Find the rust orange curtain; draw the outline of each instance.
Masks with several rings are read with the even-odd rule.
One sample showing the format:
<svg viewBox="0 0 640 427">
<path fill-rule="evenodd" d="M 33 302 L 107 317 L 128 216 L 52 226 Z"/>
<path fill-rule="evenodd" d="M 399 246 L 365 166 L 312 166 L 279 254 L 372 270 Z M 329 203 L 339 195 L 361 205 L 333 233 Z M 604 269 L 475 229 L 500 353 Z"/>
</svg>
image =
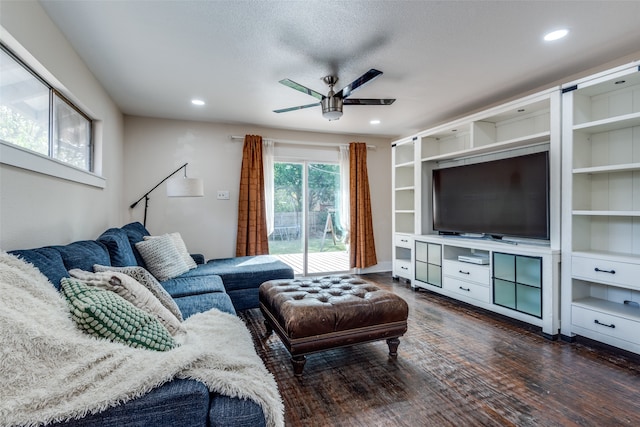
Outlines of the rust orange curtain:
<svg viewBox="0 0 640 427">
<path fill-rule="evenodd" d="M 269 254 L 265 202 L 262 145 L 262 137 L 255 135 L 246 135 L 244 141 L 239 194 L 237 238 L 236 249 L 236 256 Z"/>
<path fill-rule="evenodd" d="M 349 145 L 350 168 L 350 268 L 364 268 L 377 264 L 371 210 L 371 203 L 367 169 L 367 147 L 365 143 L 354 142 Z"/>
</svg>

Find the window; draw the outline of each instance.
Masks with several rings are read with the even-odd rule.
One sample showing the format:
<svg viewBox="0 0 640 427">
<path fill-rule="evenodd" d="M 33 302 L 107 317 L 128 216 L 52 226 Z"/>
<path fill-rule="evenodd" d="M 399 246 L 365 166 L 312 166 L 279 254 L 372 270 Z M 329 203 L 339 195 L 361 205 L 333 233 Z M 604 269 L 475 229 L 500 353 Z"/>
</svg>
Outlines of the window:
<svg viewBox="0 0 640 427">
<path fill-rule="evenodd" d="M 4 46 L 0 44 L 0 140 L 4 142 L 39 154 L 80 169 L 93 172 L 92 120 L 40 77 Z"/>
</svg>

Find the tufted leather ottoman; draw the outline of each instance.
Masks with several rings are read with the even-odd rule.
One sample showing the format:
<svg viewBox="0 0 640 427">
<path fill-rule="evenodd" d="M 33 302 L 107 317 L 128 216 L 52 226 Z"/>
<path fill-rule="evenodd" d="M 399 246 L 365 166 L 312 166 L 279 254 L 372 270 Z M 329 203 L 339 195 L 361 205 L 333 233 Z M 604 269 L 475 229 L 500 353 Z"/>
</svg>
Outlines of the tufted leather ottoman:
<svg viewBox="0 0 640 427">
<path fill-rule="evenodd" d="M 268 337 L 274 329 L 290 352 L 295 376 L 301 376 L 306 360 L 305 354 L 334 348 L 383 339 L 387 340 L 390 356 L 396 359 L 399 339 L 407 330 L 408 307 L 406 302 L 400 297 L 353 276 L 330 276 L 266 281 L 259 287 L 260 308 L 264 316 Z"/>
</svg>

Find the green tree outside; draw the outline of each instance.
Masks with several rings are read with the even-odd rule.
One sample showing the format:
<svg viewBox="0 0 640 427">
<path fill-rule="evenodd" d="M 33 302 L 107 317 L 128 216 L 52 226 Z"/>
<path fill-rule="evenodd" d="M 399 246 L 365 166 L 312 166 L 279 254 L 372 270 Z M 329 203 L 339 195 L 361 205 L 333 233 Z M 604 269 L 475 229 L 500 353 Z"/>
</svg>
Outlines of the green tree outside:
<svg viewBox="0 0 640 427">
<path fill-rule="evenodd" d="M 338 164 L 322 163 L 309 163 L 308 178 L 309 215 L 314 217 L 315 226 L 310 230 L 309 241 L 309 247 L 318 250 L 322 249 L 320 244 L 326 220 L 326 216 L 331 210 L 334 229 L 339 238 L 342 234 L 339 226 L 338 205 L 340 198 L 340 168 Z M 276 216 L 287 217 L 292 224 L 275 224 L 283 226 L 287 225 L 301 227 L 304 197 L 303 174 L 304 163 L 293 163 L 277 162 L 274 166 L 274 211 Z M 273 238 L 270 243 L 271 253 L 293 253 L 300 252 L 299 241 L 295 240 L 290 242 L 276 242 Z M 331 237 L 328 235 L 323 250 L 345 250 L 344 244 L 334 246 Z"/>
</svg>

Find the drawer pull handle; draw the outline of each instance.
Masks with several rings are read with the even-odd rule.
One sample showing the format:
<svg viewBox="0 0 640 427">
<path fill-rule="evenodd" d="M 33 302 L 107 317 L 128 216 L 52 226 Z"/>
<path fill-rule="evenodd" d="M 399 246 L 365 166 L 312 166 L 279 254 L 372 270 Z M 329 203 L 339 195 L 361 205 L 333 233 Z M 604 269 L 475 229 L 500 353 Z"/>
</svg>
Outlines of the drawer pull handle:
<svg viewBox="0 0 640 427">
<path fill-rule="evenodd" d="M 404 270 L 408 270 L 408 267 L 403 266 L 399 267 Z"/>
<path fill-rule="evenodd" d="M 404 239 L 399 240 L 404 243 L 408 243 L 408 240 Z"/>
<path fill-rule="evenodd" d="M 465 291 L 470 292 L 470 288 L 465 288 L 461 286 L 459 286 L 459 289 Z"/>
<path fill-rule="evenodd" d="M 609 324 L 601 323 L 599 320 L 595 319 L 594 322 L 595 323 L 599 325 L 614 329 L 615 328 L 615 324 Z"/>
<path fill-rule="evenodd" d="M 459 270 L 459 273 L 467 275 L 471 274 L 469 273 L 471 272 L 461 270 Z"/>
<path fill-rule="evenodd" d="M 607 273 L 611 274 L 615 274 L 615 270 L 605 270 L 599 269 L 597 266 L 594 270 L 594 271 L 599 272 Z"/>
</svg>

